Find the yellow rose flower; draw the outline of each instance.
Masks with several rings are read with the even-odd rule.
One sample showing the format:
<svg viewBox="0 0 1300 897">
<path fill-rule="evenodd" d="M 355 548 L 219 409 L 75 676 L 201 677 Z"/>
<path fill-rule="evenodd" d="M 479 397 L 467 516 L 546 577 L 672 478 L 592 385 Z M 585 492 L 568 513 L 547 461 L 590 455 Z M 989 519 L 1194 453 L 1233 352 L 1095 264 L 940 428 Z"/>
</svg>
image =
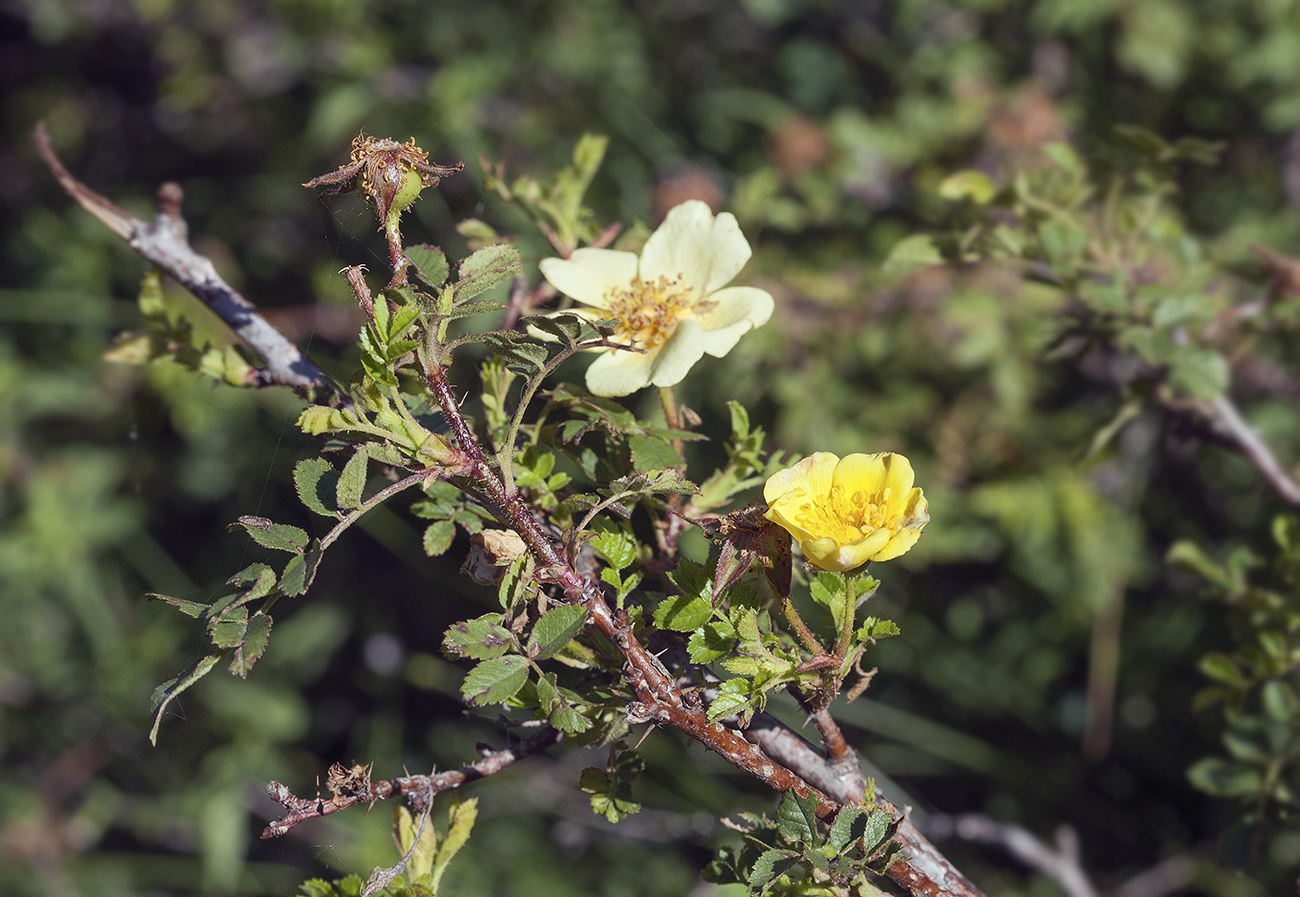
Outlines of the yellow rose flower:
<svg viewBox="0 0 1300 897">
<path fill-rule="evenodd" d="M 753 287 L 726 287 L 749 259 L 751 250 L 731 213 L 714 216 L 706 204 L 694 199 L 673 207 L 639 254 L 604 249 L 580 248 L 567 259 L 549 258 L 540 263 L 541 272 L 555 288 L 587 306 L 573 311 L 594 320 L 616 318 L 620 321 L 613 340 L 635 346 L 645 352 L 605 349 L 587 370 L 586 385 L 594 395 L 622 396 L 649 385 L 664 387 L 676 385 L 705 353 L 719 358 L 727 354 L 744 333 L 767 322 L 775 306 L 771 294 Z"/>
<path fill-rule="evenodd" d="M 765 485 L 764 497 L 769 506 L 765 516 L 789 532 L 813 566 L 836 573 L 851 570 L 868 562 L 886 560 L 901 556 L 914 545 L 929 518 L 927 503 L 920 488 L 913 488 L 914 472 L 907 458 L 895 453 L 851 454 L 841 459 L 832 453 L 817 453 L 772 476 Z"/>
</svg>

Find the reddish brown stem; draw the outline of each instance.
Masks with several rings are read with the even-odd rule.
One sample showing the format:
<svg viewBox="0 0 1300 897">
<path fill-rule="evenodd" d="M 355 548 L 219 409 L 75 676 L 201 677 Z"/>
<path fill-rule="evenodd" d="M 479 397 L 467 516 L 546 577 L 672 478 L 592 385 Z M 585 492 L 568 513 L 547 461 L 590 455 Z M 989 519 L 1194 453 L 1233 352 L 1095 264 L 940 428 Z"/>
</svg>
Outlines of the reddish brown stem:
<svg viewBox="0 0 1300 897">
<path fill-rule="evenodd" d="M 847 804 L 863 799 L 866 783 L 854 758 L 851 766 L 847 763 L 829 763 L 820 751 L 805 739 L 766 713 L 757 714 L 743 735 L 760 746 L 767 755 L 791 768 L 802 771 L 813 784 L 838 803 Z M 915 826 L 903 809 L 886 800 L 877 791 L 875 803 L 900 824 L 895 836 L 905 849 L 904 855 L 887 870 L 887 875 L 914 895 L 926 897 L 984 897 Z"/>
<path fill-rule="evenodd" d="M 573 569 L 530 509 L 515 495 L 507 492 L 498 476 L 491 470 L 477 440 L 461 413 L 443 369 L 437 365 L 425 375 L 434 397 L 443 410 L 457 444 L 469 461 L 468 473 L 530 549 L 537 562 L 539 577 L 558 585 L 570 602 L 585 607 L 598 630 L 619 648 L 627 663 L 627 680 L 638 700 L 628 710 L 630 717 L 664 723 L 678 728 L 779 792 L 794 789 L 800 796 L 812 792 L 820 798 L 819 815 L 832 815 L 839 807 L 794 773 L 767 757 L 763 751 L 720 723 L 711 723 L 699 701 L 689 701 L 660 662 L 640 642 L 627 622 L 614 616 L 598 587 Z"/>
</svg>

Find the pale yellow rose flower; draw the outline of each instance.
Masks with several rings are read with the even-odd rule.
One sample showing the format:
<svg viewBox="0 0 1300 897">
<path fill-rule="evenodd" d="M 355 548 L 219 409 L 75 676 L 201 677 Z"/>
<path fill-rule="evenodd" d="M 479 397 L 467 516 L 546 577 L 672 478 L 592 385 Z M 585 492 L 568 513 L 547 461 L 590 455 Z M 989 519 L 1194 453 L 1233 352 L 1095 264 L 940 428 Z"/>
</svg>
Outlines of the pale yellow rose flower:
<svg viewBox="0 0 1300 897">
<path fill-rule="evenodd" d="M 790 532 L 809 561 L 820 569 L 836 572 L 849 571 L 868 562 L 894 559 L 912 548 L 929 519 L 927 503 L 920 488 L 913 488 L 914 472 L 907 458 L 895 453 L 851 454 L 841 459 L 832 453 L 817 453 L 772 476 L 765 485 L 764 497 L 769 506 L 765 517 Z"/>
<path fill-rule="evenodd" d="M 616 318 L 620 321 L 613 340 L 635 346 L 645 352 L 605 349 L 587 370 L 586 385 L 594 395 L 623 396 L 649 385 L 665 387 L 677 384 L 705 353 L 720 358 L 728 353 L 744 333 L 767 322 L 775 306 L 771 294 L 753 287 L 726 287 L 748 260 L 752 252 L 733 215 L 726 213 L 714 217 L 707 204 L 693 199 L 674 207 L 647 241 L 640 255 L 614 250 L 584 248 L 574 251 L 569 259 L 548 258 L 540 263 L 541 272 L 556 289 L 589 307 L 573 311 L 592 320 Z"/>
</svg>

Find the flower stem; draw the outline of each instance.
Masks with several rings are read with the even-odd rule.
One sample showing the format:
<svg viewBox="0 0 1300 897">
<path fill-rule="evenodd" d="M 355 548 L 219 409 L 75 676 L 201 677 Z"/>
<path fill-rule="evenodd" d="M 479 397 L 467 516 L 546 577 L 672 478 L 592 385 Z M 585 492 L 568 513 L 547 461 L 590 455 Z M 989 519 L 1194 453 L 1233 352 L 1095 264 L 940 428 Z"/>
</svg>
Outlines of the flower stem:
<svg viewBox="0 0 1300 897">
<path fill-rule="evenodd" d="M 668 429 L 679 430 L 683 429 L 683 423 L 678 405 L 675 397 L 675 393 L 672 387 L 658 387 Z M 685 465 L 683 440 L 676 438 L 671 441 L 674 449 Z"/>
<path fill-rule="evenodd" d="M 384 224 L 384 231 L 388 243 L 393 274 L 389 284 L 389 288 L 408 285 L 407 270 L 411 262 L 405 257 L 400 230 L 400 212 L 392 210 Z"/>
<path fill-rule="evenodd" d="M 827 652 L 808 628 L 798 613 L 789 597 L 782 596 L 783 610 L 787 620 L 793 628 L 806 649 L 814 655 L 823 655 Z"/>
<path fill-rule="evenodd" d="M 842 573 L 841 579 L 845 593 L 845 613 L 840 632 L 838 633 L 834 651 L 835 658 L 842 662 L 848 651 L 853 636 L 856 613 L 856 600 L 857 596 L 856 583 L 857 577 Z"/>
</svg>

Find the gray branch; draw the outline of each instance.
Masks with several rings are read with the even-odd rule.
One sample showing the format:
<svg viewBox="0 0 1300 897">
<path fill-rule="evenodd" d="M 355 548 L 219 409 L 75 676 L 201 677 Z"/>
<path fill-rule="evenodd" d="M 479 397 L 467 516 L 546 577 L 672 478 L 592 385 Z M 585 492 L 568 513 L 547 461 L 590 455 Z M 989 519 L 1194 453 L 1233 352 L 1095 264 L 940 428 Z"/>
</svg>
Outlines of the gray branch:
<svg viewBox="0 0 1300 897">
<path fill-rule="evenodd" d="M 63 165 L 53 151 L 44 124 L 38 122 L 33 137 L 38 152 L 65 191 L 145 259 L 165 272 L 212 309 L 266 364 L 250 374 L 249 386 L 285 385 L 317 402 L 339 403 L 347 401 L 328 375 L 299 351 L 297 347 L 258 313 L 256 306 L 240 294 L 220 276 L 210 260 L 194 251 L 188 241 L 188 226 L 181 216 L 182 190 L 176 183 L 165 183 L 158 190 L 159 212 L 152 223 L 139 219 L 80 182 Z"/>
</svg>

